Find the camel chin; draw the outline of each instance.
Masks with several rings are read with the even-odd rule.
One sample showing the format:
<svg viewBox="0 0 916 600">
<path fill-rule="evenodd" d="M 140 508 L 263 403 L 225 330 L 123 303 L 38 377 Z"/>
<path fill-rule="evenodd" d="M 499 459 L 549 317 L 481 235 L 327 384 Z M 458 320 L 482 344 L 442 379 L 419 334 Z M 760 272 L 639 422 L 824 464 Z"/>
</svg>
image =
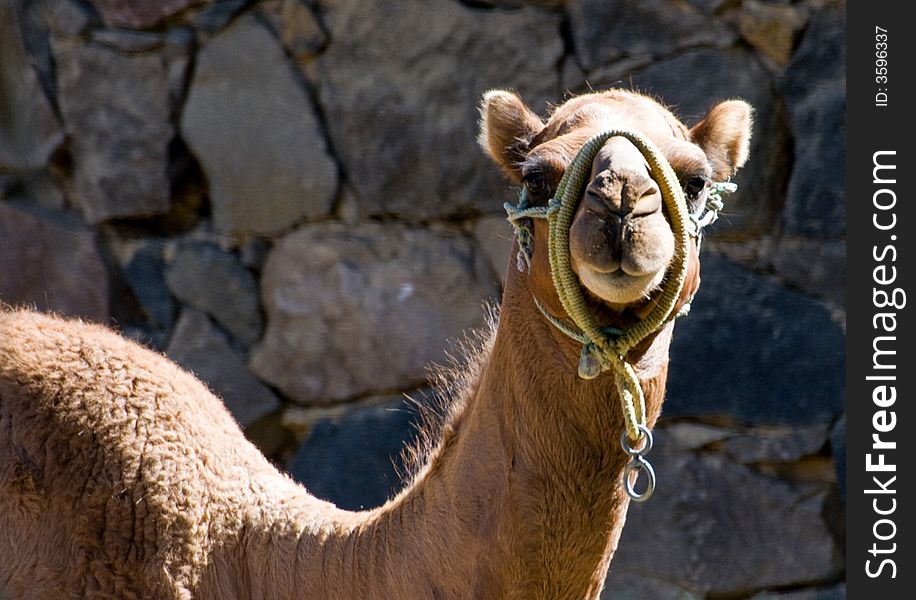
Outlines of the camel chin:
<svg viewBox="0 0 916 600">
<path fill-rule="evenodd" d="M 665 271 L 661 270 L 655 273 L 630 275 L 623 268 L 609 273 L 603 273 L 585 266 L 580 268 L 578 273 L 580 281 L 583 287 L 596 297 L 613 306 L 634 304 L 647 299 L 659 288 L 664 278 Z"/>
</svg>

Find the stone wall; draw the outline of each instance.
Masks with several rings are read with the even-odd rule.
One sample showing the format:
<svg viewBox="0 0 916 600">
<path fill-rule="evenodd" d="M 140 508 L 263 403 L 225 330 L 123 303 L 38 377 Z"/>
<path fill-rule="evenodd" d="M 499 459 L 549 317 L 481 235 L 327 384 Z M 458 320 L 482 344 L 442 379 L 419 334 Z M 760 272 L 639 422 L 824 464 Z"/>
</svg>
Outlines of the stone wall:
<svg viewBox="0 0 916 600">
<path fill-rule="evenodd" d="M 499 207 L 514 194 L 475 146 L 476 102 L 488 87 L 513 87 L 540 111 L 569 92 L 620 85 L 644 90 L 670 103 L 689 125 L 717 99 L 744 97 L 757 107 L 751 163 L 737 178 L 740 187 L 705 247 L 703 288 L 691 316 L 678 324 L 669 394 L 655 452 L 660 485 L 652 502 L 632 509 L 605 596 L 613 599 L 845 598 L 843 549 L 845 164 L 845 2 L 826 0 L 221 0 L 36 0 L 0 5 L 0 299 L 110 323 L 194 371 L 219 393 L 252 439 L 316 493 L 351 508 L 376 504 L 399 484 L 394 463 L 417 418 L 402 394 L 423 400 L 428 362 L 445 362 L 447 342 L 483 322 L 482 301 L 497 298 L 511 238 Z"/>
</svg>

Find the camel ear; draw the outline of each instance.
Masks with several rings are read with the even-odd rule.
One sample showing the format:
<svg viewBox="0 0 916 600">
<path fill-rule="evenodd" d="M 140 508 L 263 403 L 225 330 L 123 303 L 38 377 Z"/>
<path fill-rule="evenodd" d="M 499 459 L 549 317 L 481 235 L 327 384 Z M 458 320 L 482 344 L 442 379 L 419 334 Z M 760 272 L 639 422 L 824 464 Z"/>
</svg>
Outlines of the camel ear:
<svg viewBox="0 0 916 600">
<path fill-rule="evenodd" d="M 749 104 L 741 100 L 730 100 L 718 104 L 710 110 L 704 119 L 690 130 L 691 141 L 703 149 L 714 171 L 715 180 L 727 180 L 747 161 L 751 134 L 753 109 Z"/>
<path fill-rule="evenodd" d="M 544 125 L 540 118 L 529 109 L 517 94 L 501 90 L 492 90 L 484 93 L 480 106 L 480 131 L 478 141 L 482 148 L 513 181 L 520 182 L 520 172 L 517 164 L 524 159 L 530 149 L 530 144 L 535 135 L 543 129 Z"/>
</svg>

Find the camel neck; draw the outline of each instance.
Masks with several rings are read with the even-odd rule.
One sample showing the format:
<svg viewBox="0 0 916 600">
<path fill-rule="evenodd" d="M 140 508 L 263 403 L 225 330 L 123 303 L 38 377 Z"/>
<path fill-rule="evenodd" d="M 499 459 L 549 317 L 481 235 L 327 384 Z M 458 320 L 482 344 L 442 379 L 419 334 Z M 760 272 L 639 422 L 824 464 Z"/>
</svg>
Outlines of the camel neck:
<svg viewBox="0 0 916 600">
<path fill-rule="evenodd" d="M 501 310 L 500 323 L 476 382 L 466 392 L 463 405 L 455 411 L 425 467 L 399 495 L 378 509 L 339 517 L 319 545 L 320 560 L 300 557 L 301 582 L 322 583 L 314 588 L 329 598 L 597 598 L 620 535 L 629 501 L 621 486 L 625 457 L 617 444 L 624 426 L 614 384 L 609 375 L 585 382 L 576 375 L 578 348 L 538 315 L 528 292 L 509 282 Z M 646 392 L 650 426 L 659 412 L 667 366 L 670 327 L 646 345 L 636 358 Z M 300 543 L 300 552 L 314 553 L 316 542 Z M 327 596 L 327 590 L 338 590 L 339 596 Z"/>
</svg>

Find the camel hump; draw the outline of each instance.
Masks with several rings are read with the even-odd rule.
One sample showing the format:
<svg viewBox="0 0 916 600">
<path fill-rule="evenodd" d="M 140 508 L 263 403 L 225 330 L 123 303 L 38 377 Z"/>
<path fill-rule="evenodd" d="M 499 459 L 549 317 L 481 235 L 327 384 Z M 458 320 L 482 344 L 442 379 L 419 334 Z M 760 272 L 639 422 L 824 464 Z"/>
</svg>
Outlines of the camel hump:
<svg viewBox="0 0 916 600">
<path fill-rule="evenodd" d="M 92 405 L 112 409 L 119 404 L 148 403 L 160 413 L 171 412 L 189 417 L 198 412 L 205 412 L 208 420 L 232 420 L 221 401 L 210 393 L 201 382 L 164 356 L 118 334 L 105 326 L 26 310 L 1 310 L 0 315 L 0 378 L 6 384 L 20 388 L 37 402 L 53 397 L 55 413 L 66 413 L 68 400 L 79 404 L 73 408 L 91 412 Z"/>
<path fill-rule="evenodd" d="M 12 426 L 6 431 L 17 439 L 1 440 L 42 462 L 57 449 L 65 453 L 55 463 L 65 469 L 71 458 L 81 457 L 79 464 L 92 466 L 96 461 L 131 469 L 145 458 L 178 465 L 186 452 L 199 457 L 226 452 L 238 456 L 239 449 L 248 446 L 240 429 L 224 405 L 201 382 L 162 355 L 126 339 L 104 326 L 23 310 L 0 310 L 0 420 L 8 419 Z M 84 460 L 83 451 L 95 455 L 93 460 Z M 243 455 L 259 455 L 253 447 Z"/>
<path fill-rule="evenodd" d="M 69 564 L 65 549 L 79 547 L 88 562 L 112 569 L 103 576 L 124 579 L 118 586 L 138 592 L 119 597 L 186 597 L 174 591 L 192 588 L 212 549 L 201 532 L 211 527 L 230 532 L 242 529 L 243 515 L 232 509 L 252 486 L 266 487 L 281 476 L 246 439 L 230 414 L 202 383 L 162 355 L 124 338 L 104 326 L 21 310 L 0 310 L 0 530 L 22 531 L 48 523 L 63 524 L 57 530 L 48 529 L 35 555 L 61 552 L 61 565 Z M 0 540 L 0 564 L 16 552 Z M 21 564 L 18 573 L 28 582 L 31 566 Z M 0 565 L 0 581 L 7 575 Z"/>
<path fill-rule="evenodd" d="M 24 385 L 41 382 L 74 382 L 85 377 L 89 369 L 95 369 L 107 363 L 122 361 L 127 358 L 141 358 L 150 363 L 150 357 L 141 354 L 155 354 L 121 337 L 104 326 L 73 319 L 21 309 L 0 310 L 0 375 Z"/>
</svg>

